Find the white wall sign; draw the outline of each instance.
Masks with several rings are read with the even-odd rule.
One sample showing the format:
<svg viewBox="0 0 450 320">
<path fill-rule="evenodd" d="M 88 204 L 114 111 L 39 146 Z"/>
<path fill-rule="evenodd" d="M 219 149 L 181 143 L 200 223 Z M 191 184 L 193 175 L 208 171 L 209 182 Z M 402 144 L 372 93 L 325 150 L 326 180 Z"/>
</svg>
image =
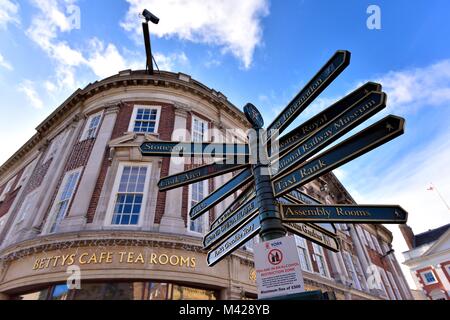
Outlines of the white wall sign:
<svg viewBox="0 0 450 320">
<path fill-rule="evenodd" d="M 304 282 L 298 253 L 294 237 L 286 237 L 258 244 L 255 248 L 255 260 L 259 299 L 263 299 L 305 292 Z"/>
</svg>

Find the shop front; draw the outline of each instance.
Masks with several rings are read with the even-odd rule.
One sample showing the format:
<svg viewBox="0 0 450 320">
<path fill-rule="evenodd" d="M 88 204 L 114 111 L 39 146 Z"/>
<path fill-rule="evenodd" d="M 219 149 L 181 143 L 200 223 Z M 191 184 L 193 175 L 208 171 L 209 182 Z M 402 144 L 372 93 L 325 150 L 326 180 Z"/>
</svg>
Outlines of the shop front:
<svg viewBox="0 0 450 320">
<path fill-rule="evenodd" d="M 4 252 L 1 259 L 0 278 L 0 293 L 9 299 L 24 300 L 205 300 L 254 298 L 256 292 L 254 272 L 251 253 L 241 250 L 212 269 L 206 265 L 206 255 L 202 250 L 198 239 L 190 237 L 183 238 L 166 235 L 148 233 L 145 237 L 117 237 L 117 234 L 101 234 L 101 241 L 92 237 L 99 236 L 98 232 L 90 234 L 71 234 L 68 239 L 60 239 L 61 235 L 44 239 L 36 239 L 22 244 L 14 250 Z"/>
</svg>

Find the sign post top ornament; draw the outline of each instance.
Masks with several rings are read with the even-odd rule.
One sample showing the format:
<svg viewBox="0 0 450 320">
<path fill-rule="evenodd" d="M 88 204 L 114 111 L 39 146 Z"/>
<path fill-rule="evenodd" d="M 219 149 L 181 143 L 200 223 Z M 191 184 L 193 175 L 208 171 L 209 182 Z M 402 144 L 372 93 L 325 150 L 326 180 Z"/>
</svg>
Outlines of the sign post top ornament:
<svg viewBox="0 0 450 320">
<path fill-rule="evenodd" d="M 301 237 L 306 238 L 333 251 L 339 251 L 339 243 L 333 223 L 406 223 L 408 215 L 400 206 L 348 205 L 324 205 L 299 191 L 302 186 L 388 142 L 403 134 L 405 120 L 396 116 L 388 116 L 328 150 L 320 152 L 325 148 L 385 108 L 387 99 L 380 84 L 369 82 L 280 138 L 276 138 L 350 65 L 351 52 L 339 50 L 330 59 L 264 131 L 264 118 L 256 107 L 249 103 L 244 108 L 244 113 L 256 134 L 249 132 L 249 144 L 233 144 L 183 143 L 164 141 L 141 145 L 141 151 L 144 156 L 166 157 L 192 157 L 197 156 L 223 159 L 217 162 L 167 177 L 162 177 L 158 185 L 161 192 L 180 187 L 235 171 L 239 171 L 232 179 L 191 208 L 190 217 L 195 220 L 240 189 L 245 189 L 212 224 L 204 239 L 204 249 L 209 249 L 207 260 L 209 266 L 214 266 L 259 233 L 264 242 L 284 237 L 288 231 Z M 232 163 L 238 156 L 245 157 L 244 163 Z"/>
</svg>

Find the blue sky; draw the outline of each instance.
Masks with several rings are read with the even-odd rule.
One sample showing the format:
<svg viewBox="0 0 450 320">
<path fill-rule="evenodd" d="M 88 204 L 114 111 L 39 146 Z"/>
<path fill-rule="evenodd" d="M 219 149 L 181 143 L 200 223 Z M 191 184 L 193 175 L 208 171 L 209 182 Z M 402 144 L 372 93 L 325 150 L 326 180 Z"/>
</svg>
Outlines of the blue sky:
<svg viewBox="0 0 450 320">
<path fill-rule="evenodd" d="M 142 69 L 145 65 L 139 13 L 145 6 L 161 18 L 160 25 L 151 25 L 152 41 L 155 56 L 161 69 L 187 73 L 208 86 L 221 91 L 239 108 L 249 101 L 260 107 L 268 124 L 337 49 L 352 51 L 352 64 L 316 101 L 295 123 L 300 123 L 367 81 L 380 81 L 390 97 L 387 110 L 361 126 L 358 130 L 390 113 L 406 117 L 408 130 L 404 136 L 339 169 L 335 172 L 357 201 L 361 203 L 389 203 L 401 205 L 411 213 L 409 222 L 416 234 L 450 222 L 450 214 L 436 192 L 427 191 L 428 183 L 433 183 L 450 203 L 450 107 L 450 52 L 448 15 L 450 4 L 447 0 L 421 1 L 374 1 L 352 0 L 345 1 L 311 0 L 296 1 L 240 0 L 217 1 L 211 0 L 94 0 L 0 0 L 0 136 L 0 162 L 6 161 L 34 132 L 34 128 L 76 89 L 127 68 Z M 368 5 L 377 4 L 381 10 L 381 30 L 369 30 L 366 25 Z M 407 249 L 397 228 L 389 227 L 394 233 L 397 254 Z"/>
</svg>

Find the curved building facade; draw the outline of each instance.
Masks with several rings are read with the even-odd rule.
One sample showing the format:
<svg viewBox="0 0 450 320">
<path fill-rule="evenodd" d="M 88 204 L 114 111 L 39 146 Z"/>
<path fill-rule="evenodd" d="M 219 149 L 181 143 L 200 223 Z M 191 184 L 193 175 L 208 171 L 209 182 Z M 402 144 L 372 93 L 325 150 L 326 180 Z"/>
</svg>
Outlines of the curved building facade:
<svg viewBox="0 0 450 320">
<path fill-rule="evenodd" d="M 127 70 L 75 92 L 37 128 L 37 133 L 0 168 L 0 299 L 124 299 L 147 300 L 192 299 L 252 299 L 257 298 L 252 248 L 253 240 L 211 269 L 206 265 L 206 252 L 202 250 L 202 237 L 216 217 L 233 201 L 232 196 L 198 220 L 190 221 L 188 214 L 189 208 L 232 177 L 231 173 L 186 187 L 159 193 L 157 185 L 159 178 L 185 170 L 201 164 L 209 159 L 196 159 L 190 164 L 184 160 L 142 156 L 139 147 L 145 141 L 245 142 L 248 123 L 241 111 L 231 104 L 223 94 L 207 87 L 184 74 L 163 72 L 151 76 L 142 71 Z M 411 294 L 394 256 L 387 254 L 391 249 L 392 235 L 383 226 L 337 226 L 343 250 L 339 253 L 333 253 L 301 238 L 297 239 L 307 290 L 333 291 L 338 299 L 411 299 Z M 329 174 L 303 188 L 304 192 L 324 203 L 355 203 L 334 175 Z M 371 281 L 375 274 L 375 287 Z"/>
</svg>

